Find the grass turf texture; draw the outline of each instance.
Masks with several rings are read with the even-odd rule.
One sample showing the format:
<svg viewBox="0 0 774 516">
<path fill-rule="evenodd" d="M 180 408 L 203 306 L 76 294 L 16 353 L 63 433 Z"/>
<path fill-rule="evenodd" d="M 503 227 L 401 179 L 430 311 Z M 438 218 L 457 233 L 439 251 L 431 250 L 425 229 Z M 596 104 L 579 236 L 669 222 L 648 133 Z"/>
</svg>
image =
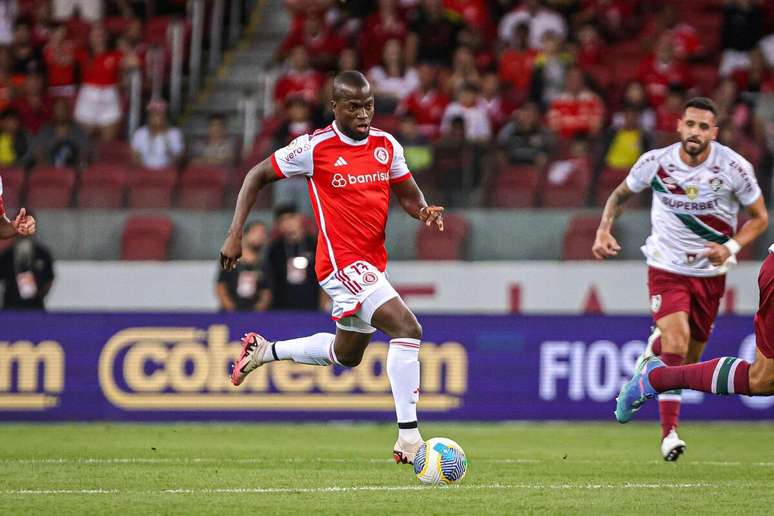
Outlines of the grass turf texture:
<svg viewBox="0 0 774 516">
<path fill-rule="evenodd" d="M 395 433 L 393 425 L 170 424 L 166 425 L 81 424 L 53 425 L 1 424 L 0 434 L 0 513 L 114 514 L 403 514 L 624 513 L 770 513 L 774 500 L 774 424 L 711 424 L 689 422 L 680 434 L 688 443 L 688 450 L 678 463 L 664 463 L 658 451 L 659 428 L 656 423 L 610 424 L 423 424 L 424 437 L 445 436 L 460 442 L 469 457 L 469 473 L 459 487 L 437 488 L 419 486 L 410 467 L 390 463 Z"/>
</svg>

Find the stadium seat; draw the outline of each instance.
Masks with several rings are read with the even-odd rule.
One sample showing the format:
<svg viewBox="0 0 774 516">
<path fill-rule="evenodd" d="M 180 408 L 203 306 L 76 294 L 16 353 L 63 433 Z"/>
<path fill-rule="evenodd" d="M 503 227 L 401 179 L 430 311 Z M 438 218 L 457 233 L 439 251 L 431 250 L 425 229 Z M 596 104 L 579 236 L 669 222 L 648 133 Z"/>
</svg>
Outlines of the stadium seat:
<svg viewBox="0 0 774 516">
<path fill-rule="evenodd" d="M 3 199 L 6 209 L 12 213 L 22 206 L 21 200 L 21 196 L 24 185 L 25 173 L 22 169 L 14 168 L 0 170 L 0 178 L 2 179 L 3 193 Z"/>
<path fill-rule="evenodd" d="M 490 186 L 489 198 L 491 206 L 514 208 L 530 207 L 534 206 L 540 180 L 540 172 L 538 168 L 530 165 L 516 165 L 500 168 Z"/>
<path fill-rule="evenodd" d="M 601 172 L 597 180 L 595 199 L 595 204 L 599 206 L 603 206 L 609 196 L 615 189 L 626 177 L 628 173 L 628 169 L 620 169 L 605 167 Z"/>
<path fill-rule="evenodd" d="M 76 175 L 74 170 L 65 168 L 44 167 L 33 170 L 28 179 L 28 183 L 26 204 L 33 209 L 62 209 L 70 206 Z"/>
<path fill-rule="evenodd" d="M 127 181 L 127 175 L 132 172 L 120 165 L 96 164 L 83 171 L 81 175 L 77 196 L 77 205 L 82 208 L 103 209 L 117 209 L 123 207 Z"/>
<path fill-rule="evenodd" d="M 559 161 L 549 164 L 543 189 L 543 199 L 542 206 L 548 208 L 563 208 L 580 207 L 585 206 L 591 177 L 590 165 L 586 159 L 576 159 Z"/>
<path fill-rule="evenodd" d="M 590 215 L 576 215 L 569 221 L 567 229 L 564 236 L 562 254 L 562 260 L 594 260 L 591 250 L 599 223 L 600 215 L 588 216 Z"/>
<path fill-rule="evenodd" d="M 691 72 L 694 82 L 702 94 L 707 95 L 712 95 L 719 80 L 718 66 L 715 64 L 696 64 L 691 67 Z"/>
<path fill-rule="evenodd" d="M 96 146 L 94 153 L 94 163 L 104 163 L 112 165 L 121 164 L 128 165 L 133 162 L 133 154 L 129 143 L 123 142 L 103 142 Z"/>
<path fill-rule="evenodd" d="M 126 260 L 167 260 L 169 244 L 171 240 L 173 226 L 170 217 L 146 216 L 136 216 L 128 219 L 125 223 L 122 236 L 122 244 L 121 259 Z"/>
<path fill-rule="evenodd" d="M 137 169 L 131 172 L 129 179 L 128 207 L 132 208 L 169 208 L 172 204 L 173 191 L 176 183 L 177 173 L 174 169 L 169 168 L 160 170 L 142 169 Z"/>
<path fill-rule="evenodd" d="M 416 246 L 417 260 L 460 260 L 465 259 L 467 243 L 470 231 L 470 225 L 463 217 L 450 213 L 444 213 L 444 232 L 439 231 L 435 225 L 429 226 L 420 223 L 416 235 Z"/>
<path fill-rule="evenodd" d="M 192 166 L 185 170 L 181 177 L 178 201 L 178 207 L 186 209 L 199 210 L 216 210 L 223 207 L 224 193 L 229 179 L 227 170 L 218 167 Z"/>
</svg>

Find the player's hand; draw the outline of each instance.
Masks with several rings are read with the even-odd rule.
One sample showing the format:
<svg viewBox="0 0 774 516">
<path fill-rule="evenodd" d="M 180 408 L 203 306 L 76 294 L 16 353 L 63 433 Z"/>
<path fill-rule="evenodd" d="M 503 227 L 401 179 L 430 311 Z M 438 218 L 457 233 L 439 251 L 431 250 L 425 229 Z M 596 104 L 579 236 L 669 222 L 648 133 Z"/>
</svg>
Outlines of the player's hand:
<svg viewBox="0 0 774 516">
<path fill-rule="evenodd" d="M 444 231 L 443 220 L 443 214 L 444 208 L 439 206 L 431 205 L 422 207 L 419 212 L 419 220 L 429 226 L 433 223 L 435 223 L 440 231 Z"/>
<path fill-rule="evenodd" d="M 235 268 L 242 254 L 242 247 L 241 236 L 239 236 L 229 233 L 220 251 L 220 260 L 219 260 L 221 268 L 226 271 L 230 271 Z"/>
<path fill-rule="evenodd" d="M 731 251 L 724 245 L 713 243 L 708 243 L 701 255 L 707 257 L 714 266 L 719 266 L 726 262 L 731 256 Z"/>
<path fill-rule="evenodd" d="M 617 241 L 609 231 L 597 230 L 596 237 L 592 249 L 592 253 L 595 258 L 600 260 L 605 258 L 617 256 L 621 248 Z"/>
<path fill-rule="evenodd" d="M 34 234 L 36 230 L 36 222 L 33 216 L 28 215 L 25 208 L 21 208 L 17 216 L 11 223 L 17 233 L 22 236 L 29 236 Z"/>
</svg>

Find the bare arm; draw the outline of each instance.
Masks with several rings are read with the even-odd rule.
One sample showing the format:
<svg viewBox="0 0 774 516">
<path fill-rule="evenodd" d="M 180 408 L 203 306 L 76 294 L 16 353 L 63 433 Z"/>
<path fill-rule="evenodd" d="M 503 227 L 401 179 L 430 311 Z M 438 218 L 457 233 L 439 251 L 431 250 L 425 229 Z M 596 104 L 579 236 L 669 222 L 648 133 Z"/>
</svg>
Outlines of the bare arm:
<svg viewBox="0 0 774 516">
<path fill-rule="evenodd" d="M 592 252 L 595 258 L 602 259 L 609 257 L 616 256 L 621 248 L 611 232 L 615 221 L 623 211 L 623 205 L 634 193 L 627 186 L 624 180 L 612 193 L 607 200 L 605 205 L 592 249 Z"/>
<path fill-rule="evenodd" d="M 720 265 L 726 262 L 731 256 L 736 254 L 741 248 L 751 243 L 766 230 L 768 223 L 768 213 L 762 195 L 749 205 L 745 209 L 750 218 L 742 227 L 734 237 L 724 244 L 708 243 L 706 255 L 713 265 Z"/>
<path fill-rule="evenodd" d="M 34 234 L 36 230 L 36 221 L 32 216 L 27 214 L 26 210 L 22 208 L 17 216 L 14 220 L 10 220 L 4 215 L 0 216 L 0 239 L 11 238 L 17 235 L 28 236 Z"/>
<path fill-rule="evenodd" d="M 230 298 L 226 287 L 224 283 L 218 282 L 215 289 L 216 295 L 223 310 L 228 311 L 234 311 L 236 307 L 235 302 Z"/>
<path fill-rule="evenodd" d="M 413 178 L 408 179 L 392 185 L 392 190 L 398 198 L 400 205 L 408 215 L 423 222 L 428 226 L 434 223 L 438 226 L 439 230 L 443 232 L 443 207 L 432 205 L 428 205 L 421 191 Z"/>
<path fill-rule="evenodd" d="M 255 203 L 259 191 L 267 185 L 279 179 L 272 165 L 270 158 L 267 158 L 251 169 L 246 176 L 239 193 L 233 218 L 224 243 L 220 252 L 220 265 L 225 270 L 232 270 L 241 256 L 241 243 L 244 224 L 249 213 Z"/>
</svg>

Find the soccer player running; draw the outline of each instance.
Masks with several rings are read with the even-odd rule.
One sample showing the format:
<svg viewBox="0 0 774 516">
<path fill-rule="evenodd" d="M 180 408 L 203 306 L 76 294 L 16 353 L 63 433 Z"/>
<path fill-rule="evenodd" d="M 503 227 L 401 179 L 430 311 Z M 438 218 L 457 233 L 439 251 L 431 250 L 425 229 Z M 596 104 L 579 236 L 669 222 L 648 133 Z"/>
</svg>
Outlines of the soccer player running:
<svg viewBox="0 0 774 516">
<path fill-rule="evenodd" d="M 291 360 L 298 363 L 322 366 L 337 364 L 353 368 L 359 364 L 373 332 L 378 329 L 390 337 L 386 368 L 395 401 L 399 435 L 392 454 L 397 463 L 412 463 L 422 441 L 417 424 L 416 405 L 419 397 L 420 367 L 418 358 L 422 333 L 420 324 L 388 281 L 385 272 L 387 257 L 384 240 L 391 191 L 396 195 L 402 207 L 409 215 L 443 231 L 442 207 L 428 205 L 407 167 L 401 146 L 392 135 L 370 126 L 374 112 L 374 97 L 369 83 L 361 72 L 347 71 L 335 77 L 331 104 L 335 119 L 332 124 L 309 135 L 300 136 L 249 171 L 239 193 L 234 216 L 220 254 L 220 264 L 226 271 L 234 268 L 240 256 L 243 225 L 260 189 L 277 180 L 293 176 L 305 176 L 319 232 L 316 254 L 316 275 L 321 286 L 333 301 L 332 317 L 336 322 L 336 333 L 320 333 L 290 340 L 270 342 L 256 333 L 245 334 L 241 355 L 233 366 L 231 382 L 238 387 L 251 371 L 266 363 L 277 360 Z"/>
<path fill-rule="evenodd" d="M 18 235 L 23 236 L 28 236 L 34 234 L 36 230 L 36 220 L 30 215 L 26 211 L 23 207 L 12 221 L 7 218 L 2 197 L 3 189 L 1 177 L 0 179 L 0 239 L 12 238 Z"/>
<path fill-rule="evenodd" d="M 677 128 L 681 142 L 643 154 L 626 177 L 607 200 L 592 249 L 594 256 L 599 259 L 616 256 L 621 248 L 611 233 L 614 222 L 621 212 L 623 203 L 634 194 L 649 187 L 654 191 L 651 215 L 652 232 L 642 249 L 648 265 L 648 289 L 656 327 L 648 340 L 648 347 L 638 362 L 638 369 L 648 356 L 658 355 L 662 364 L 677 366 L 698 362 L 708 339 L 725 289 L 725 274 L 742 247 L 754 241 L 768 226 L 768 215 L 751 165 L 733 150 L 714 141 L 717 135 L 716 107 L 710 99 L 698 96 L 685 103 Z M 665 389 L 658 398 L 662 432 L 661 452 L 666 461 L 675 461 L 685 451 L 685 443 L 677 434 L 680 400 L 680 390 Z M 736 233 L 739 203 L 745 206 L 749 219 Z"/>
</svg>

